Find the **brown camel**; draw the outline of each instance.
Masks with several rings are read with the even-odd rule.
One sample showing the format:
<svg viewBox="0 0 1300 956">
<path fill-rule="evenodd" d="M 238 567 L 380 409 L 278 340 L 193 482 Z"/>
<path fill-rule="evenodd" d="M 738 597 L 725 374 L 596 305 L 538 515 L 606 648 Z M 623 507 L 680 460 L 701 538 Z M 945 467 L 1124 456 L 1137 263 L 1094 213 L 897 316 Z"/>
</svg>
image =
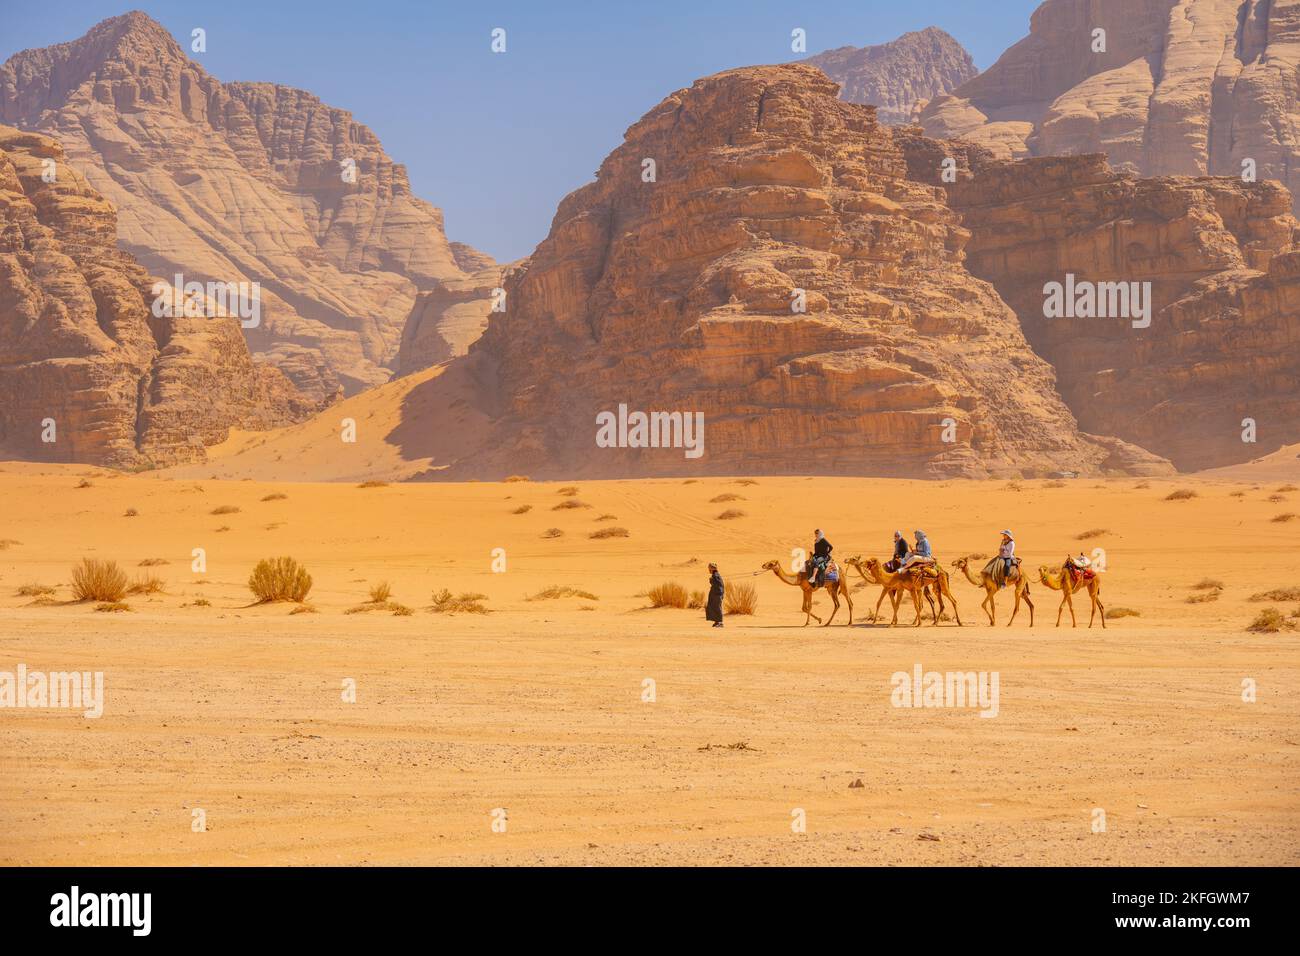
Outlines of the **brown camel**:
<svg viewBox="0 0 1300 956">
<path fill-rule="evenodd" d="M 799 587 L 803 595 L 802 610 L 807 614 L 803 626 L 807 626 L 810 617 L 822 624 L 821 618 L 811 612 L 814 590 L 805 571 L 799 571 L 797 575 L 792 576 L 785 572 L 778 561 L 768 561 L 762 565 L 763 570 L 772 570 L 784 583 Z M 834 605 L 832 613 L 823 626 L 829 626 L 840 606 L 839 596 L 843 596 L 848 604 L 849 612 L 849 625 L 852 625 L 853 606 L 849 591 L 847 575 L 840 573 L 837 581 L 827 581 L 825 587 Z"/>
<path fill-rule="evenodd" d="M 866 583 L 881 586 L 881 592 L 871 618 L 873 622 L 878 620 L 879 608 L 885 597 L 889 595 L 894 613 L 895 622 L 903 591 L 902 582 L 897 582 L 892 586 L 887 586 L 863 569 L 863 562 L 859 555 L 846 559 L 845 564 L 855 568 Z M 934 615 L 934 600 L 927 585 L 922 591 Z"/>
<path fill-rule="evenodd" d="M 1060 627 L 1061 613 L 1067 605 L 1071 613 L 1072 627 L 1077 627 L 1072 597 L 1074 593 L 1086 588 L 1090 597 L 1091 609 L 1089 628 L 1092 627 L 1095 616 L 1100 611 L 1102 627 L 1105 628 L 1105 611 L 1100 596 L 1100 576 L 1096 574 L 1088 578 L 1081 574 L 1077 577 L 1069 576 L 1070 586 L 1066 586 L 1063 581 L 1064 576 L 1064 566 L 1057 568 L 1050 568 L 1046 566 L 1040 566 L 1039 573 L 1042 583 L 1052 589 L 1062 591 L 1063 595 L 1061 604 L 1058 608 L 1057 626 Z"/>
<path fill-rule="evenodd" d="M 960 558 L 953 562 L 953 567 L 960 569 L 972 584 L 985 590 L 986 596 L 981 606 L 989 616 L 991 626 L 996 624 L 995 615 L 996 606 L 994 598 L 999 589 L 989 564 L 982 570 L 978 579 L 970 572 L 967 558 Z M 1018 612 L 1022 598 L 1029 609 L 1031 628 L 1034 620 L 1034 605 L 1030 597 L 1029 584 L 1022 571 L 1013 582 L 1007 582 L 1014 584 L 1015 602 L 1011 618 L 1007 625 L 1010 626 Z"/>
<path fill-rule="evenodd" d="M 912 594 L 916 615 L 914 626 L 921 626 L 921 595 L 925 594 L 930 604 L 934 626 L 938 625 L 938 616 L 935 612 L 933 601 L 929 598 L 928 587 L 933 587 L 939 598 L 939 610 L 943 611 L 945 595 L 952 605 L 958 626 L 961 626 L 957 603 L 951 591 L 947 574 L 936 565 L 932 566 L 936 576 L 931 577 L 906 571 L 892 572 L 885 571 L 879 560 L 873 557 L 863 562 L 872 579 L 884 588 L 898 592 L 898 599 L 894 600 L 894 616 L 890 626 L 897 622 L 897 613 L 903 591 Z"/>
</svg>

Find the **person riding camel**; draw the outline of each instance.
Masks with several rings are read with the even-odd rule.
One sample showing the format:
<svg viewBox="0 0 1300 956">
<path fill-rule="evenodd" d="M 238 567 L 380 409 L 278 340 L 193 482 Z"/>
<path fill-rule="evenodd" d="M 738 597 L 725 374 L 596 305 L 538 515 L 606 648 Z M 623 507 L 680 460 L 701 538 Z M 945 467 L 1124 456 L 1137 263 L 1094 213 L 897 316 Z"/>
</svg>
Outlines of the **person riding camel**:
<svg viewBox="0 0 1300 956">
<path fill-rule="evenodd" d="M 902 566 L 912 548 L 900 531 L 894 531 L 894 546 L 893 557 L 884 564 L 884 569 L 890 573 L 897 572 Z"/>
<path fill-rule="evenodd" d="M 915 533 L 915 547 L 909 551 L 903 561 L 902 566 L 904 570 L 915 567 L 921 568 L 935 563 L 931 545 L 924 531 L 917 529 Z"/>
<path fill-rule="evenodd" d="M 825 537 L 820 529 L 816 529 L 814 533 L 815 540 L 813 550 L 813 555 L 809 563 L 809 584 L 815 589 L 821 586 L 825 578 L 827 566 L 830 560 L 830 555 L 833 549 L 831 544 Z"/>
<path fill-rule="evenodd" d="M 1016 574 L 1015 543 L 1014 538 L 1010 530 L 1004 529 L 1001 533 L 1001 542 L 999 547 L 998 556 L 1002 563 L 1001 578 L 998 582 L 999 588 L 1003 587 L 1007 581 L 1013 580 Z"/>
</svg>

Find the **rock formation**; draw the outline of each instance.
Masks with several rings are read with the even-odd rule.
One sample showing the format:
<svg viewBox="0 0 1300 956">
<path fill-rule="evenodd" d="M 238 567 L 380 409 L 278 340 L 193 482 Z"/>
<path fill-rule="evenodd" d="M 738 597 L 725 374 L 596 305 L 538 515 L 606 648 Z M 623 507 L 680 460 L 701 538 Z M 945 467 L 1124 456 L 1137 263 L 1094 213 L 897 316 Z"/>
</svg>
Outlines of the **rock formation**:
<svg viewBox="0 0 1300 956">
<path fill-rule="evenodd" d="M 1252 165 L 1255 178 L 1280 180 L 1295 196 L 1300 192 L 1300 0 L 1047 0 L 1032 15 L 1029 35 L 1006 51 L 989 70 L 927 105 L 919 118 L 927 133 L 937 138 L 964 137 L 987 147 L 999 158 L 1103 152 L 1117 170 L 1146 176 L 1219 175 L 1239 177 Z"/>
<path fill-rule="evenodd" d="M 30 459 L 85 462 L 134 467 L 203 460 L 204 446 L 224 440 L 230 427 L 265 428 L 300 420 L 320 408 L 274 369 L 252 361 L 235 318 L 176 318 L 153 315 L 154 281 L 132 256 L 116 248 L 117 223 L 113 207 L 69 164 L 57 141 L 0 125 L 0 454 Z"/>
<path fill-rule="evenodd" d="M 440 211 L 411 194 L 405 167 L 390 160 L 372 131 L 307 92 L 265 83 L 221 83 L 188 58 L 170 34 L 146 15 L 134 12 L 102 22 L 77 41 L 15 54 L 0 69 L 0 122 L 47 133 L 62 142 L 70 161 L 119 210 L 119 241 L 150 271 L 167 279 L 180 272 L 186 280 L 261 283 L 262 325 L 246 331 L 251 346 L 279 365 L 304 389 L 319 397 L 387 380 L 404 324 L 419 291 L 459 280 L 492 264 L 468 247 L 453 248 L 445 238 Z"/>
<path fill-rule="evenodd" d="M 707 472 L 969 476 L 1168 471 L 1168 464 L 1120 441 L 1084 436 L 1055 391 L 1052 369 L 1030 349 L 1013 314 L 988 284 L 971 276 L 961 264 L 968 235 L 940 188 L 910 180 L 906 155 L 871 107 L 839 101 L 835 84 L 816 68 L 793 64 L 735 70 L 704 79 L 668 97 L 628 131 L 624 143 L 602 163 L 595 181 L 563 199 L 549 234 L 526 264 L 506 277 L 506 311 L 492 314 L 484 336 L 432 386 L 475 381 L 493 418 L 433 476 L 678 474 Z M 627 411 L 703 414 L 703 456 L 692 460 L 682 447 L 598 447 L 597 415 Z M 655 181 L 645 181 L 646 158 L 655 160 Z M 449 416 L 466 403 L 447 400 Z"/>
<path fill-rule="evenodd" d="M 892 124 L 909 122 L 931 98 L 944 94 L 976 76 L 979 72 L 968 52 L 951 35 L 932 25 L 924 30 L 909 32 L 888 43 L 858 48 L 847 46 L 820 53 L 801 61 L 819 68 L 840 85 L 840 98 L 848 102 L 877 106 L 879 121 Z"/>
<path fill-rule="evenodd" d="M 1016 312 L 1030 344 L 1056 368 L 1058 389 L 1084 430 L 1123 438 L 1171 460 L 1181 469 L 1197 469 L 1250 460 L 1300 436 L 1300 252 L 1296 251 L 1297 227 L 1287 190 L 1273 182 L 1244 183 L 1234 178 L 1180 177 L 1138 179 L 1113 172 L 1100 154 L 994 162 L 981 150 L 953 150 L 952 145 L 917 140 L 913 175 L 940 183 L 940 155 L 951 151 L 963 168 L 958 182 L 946 188 L 972 237 L 966 247 L 968 270 L 992 283 Z M 1046 317 L 1045 286 L 1068 281 L 1111 284 L 1120 299 L 1149 282 L 1150 326 L 1136 329 L 1130 316 Z M 1245 419 L 1255 422 L 1257 444 L 1242 442 Z"/>
</svg>

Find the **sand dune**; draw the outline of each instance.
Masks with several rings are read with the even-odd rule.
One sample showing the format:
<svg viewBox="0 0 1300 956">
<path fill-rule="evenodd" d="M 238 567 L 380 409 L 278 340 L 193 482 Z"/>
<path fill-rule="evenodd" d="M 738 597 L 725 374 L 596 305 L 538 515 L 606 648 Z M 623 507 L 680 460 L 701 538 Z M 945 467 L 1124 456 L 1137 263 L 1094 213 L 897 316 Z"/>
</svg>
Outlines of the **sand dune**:
<svg viewBox="0 0 1300 956">
<path fill-rule="evenodd" d="M 1300 492 L 1222 481 L 942 482 L 806 479 L 581 482 L 571 497 L 551 482 L 358 485 L 195 479 L 6 463 L 0 466 L 5 515 L 0 525 L 0 668 L 103 670 L 107 698 L 102 719 L 32 709 L 0 711 L 0 863 L 812 863 L 1247 864 L 1300 862 L 1296 791 L 1300 631 L 1252 634 L 1244 626 L 1268 604 L 1290 614 L 1300 602 L 1252 602 L 1253 593 L 1297 584 L 1296 523 L 1271 520 L 1300 506 Z M 855 625 L 801 629 L 797 590 L 753 571 L 825 528 L 840 554 L 885 552 L 893 527 L 925 527 L 943 559 L 994 548 L 998 528 L 1012 526 L 1031 567 L 1083 546 L 1106 548 L 1105 604 L 1140 610 L 1101 629 L 1054 629 L 1057 596 L 1035 585 L 1036 622 L 988 628 L 971 585 L 953 580 L 965 627 L 884 628 L 863 624 L 877 589 L 855 591 Z M 891 674 L 923 668 L 1000 673 L 999 717 L 982 720 L 974 710 L 892 708 Z M 758 614 L 709 630 L 696 610 L 648 610 L 644 591 L 666 579 L 703 589 L 705 561 L 716 560 L 731 583 L 757 584 Z M 69 601 L 69 569 L 81 555 L 116 559 L 131 573 L 158 573 L 166 593 L 127 599 L 133 611 L 107 614 Z M 291 605 L 250 606 L 245 581 L 257 558 L 291 553 L 312 571 L 315 614 L 290 614 Z M 430 613 L 432 591 L 482 592 L 488 615 Z M 414 614 L 349 613 L 381 579 Z M 598 597 L 526 600 L 550 585 L 584 588 Z M 14 592 L 32 581 L 57 586 L 51 606 Z M 1258 702 L 1241 701 L 1242 678 L 1258 681 Z M 206 549 L 207 572 L 191 573 L 191 550 Z M 206 810 L 207 833 L 191 832 L 192 809 Z M 623 526 L 627 538 L 591 539 L 594 530 Z M 339 699 L 343 679 L 357 681 L 356 704 Z M 1092 833 L 1093 809 L 1105 809 L 1108 832 Z M 491 831 L 495 808 L 507 810 L 508 832 Z M 806 812 L 807 833 L 791 832 L 793 810 Z M 505 548 L 506 572 L 492 572 L 493 548 Z M 655 681 L 656 701 L 642 702 L 644 679 Z M 1164 500 L 1185 486 L 1196 498 Z M 1208 575 L 1223 588 L 1192 588 Z"/>
</svg>

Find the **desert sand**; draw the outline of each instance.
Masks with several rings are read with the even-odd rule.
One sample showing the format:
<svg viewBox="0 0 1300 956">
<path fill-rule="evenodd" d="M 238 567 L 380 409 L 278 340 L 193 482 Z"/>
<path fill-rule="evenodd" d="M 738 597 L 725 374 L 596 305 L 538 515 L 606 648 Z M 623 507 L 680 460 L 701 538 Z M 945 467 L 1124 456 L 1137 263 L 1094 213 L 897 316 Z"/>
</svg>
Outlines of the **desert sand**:
<svg viewBox="0 0 1300 956">
<path fill-rule="evenodd" d="M 1250 633 L 1244 628 L 1265 605 L 1250 595 L 1298 583 L 1297 521 L 1271 520 L 1300 506 L 1300 493 L 1270 477 L 1000 482 L 772 478 L 577 482 L 577 496 L 559 494 L 562 483 L 302 483 L 117 473 L 91 467 L 0 463 L 0 669 L 103 670 L 106 712 L 96 721 L 68 711 L 0 710 L 0 864 L 1295 864 L 1300 861 L 1300 632 Z M 878 589 L 863 585 L 831 627 L 800 627 L 799 592 L 756 568 L 808 543 L 814 526 L 825 528 L 839 556 L 887 553 L 893 528 L 925 528 L 942 560 L 995 549 L 999 528 L 1014 528 L 1027 566 L 1059 561 L 1070 549 L 1104 547 L 1103 602 L 1141 612 L 1094 627 L 1053 627 L 1059 595 L 1035 583 L 1036 618 L 1005 627 L 1011 595 L 999 595 L 999 627 L 987 626 L 975 587 L 954 576 L 963 622 L 891 628 L 866 623 Z M 999 672 L 1000 709 L 992 720 L 974 710 L 891 707 L 891 674 L 924 669 Z M 646 589 L 669 579 L 702 590 L 711 559 L 731 584 L 757 583 L 758 612 L 711 630 L 698 610 L 648 609 Z M 115 559 L 130 573 L 158 573 L 166 592 L 127 598 L 132 610 L 109 614 L 70 600 L 70 567 L 83 556 Z M 252 605 L 246 577 L 261 556 L 294 555 L 312 572 L 311 613 L 291 614 L 295 604 Z M 431 613 L 432 591 L 482 592 L 489 614 Z M 348 613 L 382 579 L 414 614 Z M 585 588 L 598 598 L 526 599 L 550 585 Z M 14 592 L 32 581 L 58 586 L 51 605 Z M 1206 576 L 1223 582 L 1216 599 L 1188 604 Z M 194 547 L 207 549 L 207 572 L 190 571 Z M 590 539 L 593 530 L 625 527 L 626 538 Z M 1242 701 L 1243 678 L 1257 682 L 1257 701 Z M 506 571 L 492 571 L 493 548 L 505 548 Z M 206 832 L 192 832 L 193 809 L 206 812 Z M 805 811 L 806 833 L 792 832 L 793 811 Z M 495 809 L 506 810 L 506 832 L 492 831 Z M 341 700 L 347 678 L 356 681 L 356 703 Z M 1094 809 L 1105 810 L 1106 832 L 1093 832 Z M 654 680 L 655 701 L 642 701 L 645 679 Z M 1180 487 L 1197 497 L 1166 501 Z M 552 510 L 569 499 L 591 506 Z"/>
</svg>

